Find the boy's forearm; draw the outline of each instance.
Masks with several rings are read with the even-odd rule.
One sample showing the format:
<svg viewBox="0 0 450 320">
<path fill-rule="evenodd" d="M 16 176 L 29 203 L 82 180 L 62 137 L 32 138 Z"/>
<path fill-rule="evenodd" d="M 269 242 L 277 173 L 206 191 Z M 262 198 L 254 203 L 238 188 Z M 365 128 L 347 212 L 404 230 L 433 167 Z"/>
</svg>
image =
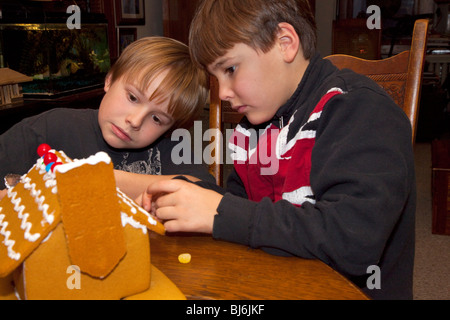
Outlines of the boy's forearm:
<svg viewBox="0 0 450 320">
<path fill-rule="evenodd" d="M 133 199 L 135 199 L 143 193 L 147 188 L 151 184 L 157 181 L 164 180 L 168 180 L 181 175 L 155 175 L 139 174 L 127 172 L 119 170 L 114 170 L 115 177 L 116 181 L 116 185 L 126 194 Z M 194 182 L 199 181 L 199 179 L 192 176 L 186 175 L 182 175 Z"/>
</svg>

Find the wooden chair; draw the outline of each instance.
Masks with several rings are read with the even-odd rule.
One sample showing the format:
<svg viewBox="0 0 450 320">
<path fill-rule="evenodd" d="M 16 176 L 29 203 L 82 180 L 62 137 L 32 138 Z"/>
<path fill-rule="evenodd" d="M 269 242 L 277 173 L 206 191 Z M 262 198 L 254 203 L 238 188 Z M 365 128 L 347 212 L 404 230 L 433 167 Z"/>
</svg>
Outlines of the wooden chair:
<svg viewBox="0 0 450 320">
<path fill-rule="evenodd" d="M 325 57 L 340 69 L 347 68 L 351 69 L 358 73 L 363 74 L 371 78 L 387 91 L 398 105 L 402 108 L 410 120 L 412 128 L 412 144 L 415 140 L 422 78 L 426 48 L 429 21 L 425 19 L 420 19 L 415 22 L 411 46 L 411 50 L 405 51 L 395 56 L 381 60 L 367 60 L 347 55 L 338 54 Z M 238 123 L 243 116 L 226 107 L 226 103 L 220 100 L 219 95 L 219 89 L 217 79 L 211 77 L 210 87 L 211 91 L 210 98 L 210 128 L 219 130 L 223 132 L 223 123 Z M 220 140 L 214 140 L 214 163 L 209 166 L 210 173 L 215 177 L 218 185 L 223 185 L 223 147 Z"/>
<path fill-rule="evenodd" d="M 338 54 L 325 57 L 340 69 L 346 68 L 351 69 L 356 72 L 367 76 L 372 79 L 385 89 L 394 100 L 404 111 L 410 120 L 412 128 L 412 142 L 416 141 L 415 140 L 418 114 L 418 108 L 420 101 L 420 95 L 427 43 L 427 37 L 429 21 L 425 19 L 420 19 L 415 22 L 412 38 L 411 49 L 389 58 L 381 60 L 367 60 L 351 56 Z"/>
<path fill-rule="evenodd" d="M 228 102 L 222 101 L 219 97 L 219 86 L 217 78 L 210 76 L 210 98 L 209 121 L 209 128 L 218 130 L 222 133 L 224 133 L 224 123 L 238 124 L 243 117 L 243 115 L 232 110 Z M 213 154 L 214 162 L 209 165 L 209 172 L 215 177 L 217 185 L 223 186 L 223 163 L 225 160 L 223 149 L 223 144 L 226 145 L 227 141 L 221 141 L 217 139 L 213 141 L 214 147 Z M 225 134 L 220 134 L 221 138 L 225 139 Z"/>
</svg>

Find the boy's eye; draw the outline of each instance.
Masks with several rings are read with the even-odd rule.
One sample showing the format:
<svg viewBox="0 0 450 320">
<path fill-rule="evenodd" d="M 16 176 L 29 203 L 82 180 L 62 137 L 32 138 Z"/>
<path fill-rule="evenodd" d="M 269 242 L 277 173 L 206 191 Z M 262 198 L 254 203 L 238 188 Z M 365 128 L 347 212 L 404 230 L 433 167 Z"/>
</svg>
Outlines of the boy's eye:
<svg viewBox="0 0 450 320">
<path fill-rule="evenodd" d="M 131 102 L 136 102 L 138 101 L 137 97 L 133 94 L 132 93 L 128 93 L 128 97 Z"/>
<path fill-rule="evenodd" d="M 225 69 L 225 73 L 229 74 L 233 74 L 235 72 L 236 68 L 236 66 L 232 66 L 230 67 L 229 67 Z"/>
<path fill-rule="evenodd" d="M 161 124 L 161 120 L 158 116 L 154 115 L 152 115 L 152 118 L 155 123 L 160 124 Z"/>
</svg>

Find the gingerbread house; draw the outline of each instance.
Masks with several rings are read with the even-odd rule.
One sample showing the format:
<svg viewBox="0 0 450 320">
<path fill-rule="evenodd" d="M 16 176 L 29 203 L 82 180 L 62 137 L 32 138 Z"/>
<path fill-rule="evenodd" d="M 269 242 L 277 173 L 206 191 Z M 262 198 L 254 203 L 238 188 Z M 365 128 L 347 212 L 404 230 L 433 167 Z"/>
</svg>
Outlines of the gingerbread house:
<svg viewBox="0 0 450 320">
<path fill-rule="evenodd" d="M 155 268 L 151 266 L 148 230 L 164 234 L 164 227 L 143 209 L 116 187 L 111 160 L 106 153 L 100 152 L 86 159 L 72 160 L 62 151 L 49 150 L 45 144 L 38 152 L 42 155 L 28 173 L 22 176 L 19 183 L 8 190 L 7 195 L 0 202 L 0 297 L 15 297 L 21 299 L 103 299 L 148 298 L 143 293 L 151 291 L 150 298 L 158 298 L 157 288 L 161 288 L 161 279 L 165 277 L 156 269 L 156 276 L 160 281 L 153 279 Z M 176 287 L 167 287 L 167 279 L 163 279 L 165 291 L 161 297 L 167 298 L 167 290 L 170 297 L 183 297 Z"/>
</svg>

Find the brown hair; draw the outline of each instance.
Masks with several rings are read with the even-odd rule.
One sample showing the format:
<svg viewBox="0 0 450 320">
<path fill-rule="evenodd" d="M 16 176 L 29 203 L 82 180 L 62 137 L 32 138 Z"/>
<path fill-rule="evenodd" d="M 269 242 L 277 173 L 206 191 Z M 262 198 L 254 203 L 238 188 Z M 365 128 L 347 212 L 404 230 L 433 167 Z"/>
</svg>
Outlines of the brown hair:
<svg viewBox="0 0 450 320">
<path fill-rule="evenodd" d="M 208 92 L 208 77 L 207 73 L 194 64 L 190 57 L 189 50 L 186 45 L 173 39 L 162 37 L 146 37 L 133 42 L 125 49 L 109 72 L 111 83 L 123 77 L 125 82 L 134 84 L 144 93 L 152 81 L 163 72 L 168 71 L 163 81 L 149 99 L 159 102 L 169 99 L 169 112 L 175 120 L 172 130 L 178 128 L 189 128 L 203 109 L 207 100 Z"/>
<path fill-rule="evenodd" d="M 305 59 L 310 59 L 315 52 L 317 43 L 316 24 L 308 0 L 203 0 L 198 7 L 190 28 L 189 45 L 193 59 L 202 66 L 207 66 L 223 55 L 237 43 L 242 43 L 266 53 L 273 47 L 279 23 L 284 22 L 291 24 L 299 36 L 302 46 Z"/>
</svg>

